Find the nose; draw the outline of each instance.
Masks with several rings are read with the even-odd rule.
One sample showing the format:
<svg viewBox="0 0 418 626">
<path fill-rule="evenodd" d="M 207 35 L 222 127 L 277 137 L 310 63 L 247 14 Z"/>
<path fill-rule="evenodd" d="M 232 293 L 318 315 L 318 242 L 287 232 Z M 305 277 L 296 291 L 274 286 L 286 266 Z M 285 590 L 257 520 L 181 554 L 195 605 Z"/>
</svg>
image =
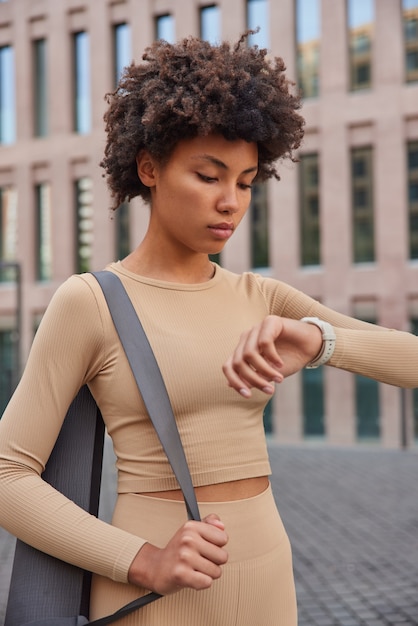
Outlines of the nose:
<svg viewBox="0 0 418 626">
<path fill-rule="evenodd" d="M 240 209 L 240 204 L 239 202 L 237 188 L 234 186 L 223 190 L 223 193 L 219 200 L 217 205 L 217 209 L 220 213 L 227 214 L 232 214 L 237 213 Z"/>
</svg>

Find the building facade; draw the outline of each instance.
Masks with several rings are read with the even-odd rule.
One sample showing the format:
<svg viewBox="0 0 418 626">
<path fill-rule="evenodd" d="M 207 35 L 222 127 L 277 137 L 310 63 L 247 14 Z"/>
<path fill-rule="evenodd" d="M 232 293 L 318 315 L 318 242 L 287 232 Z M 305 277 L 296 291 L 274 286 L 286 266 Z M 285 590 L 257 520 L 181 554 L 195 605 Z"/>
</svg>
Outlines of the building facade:
<svg viewBox="0 0 418 626">
<path fill-rule="evenodd" d="M 250 40 L 285 59 L 288 78 L 302 91 L 306 133 L 297 164 L 283 163 L 280 168 L 281 182 L 271 181 L 254 189 L 251 209 L 218 261 L 230 270 L 240 272 L 252 269 L 284 280 L 333 308 L 382 325 L 418 333 L 418 0 L 182 0 L 7 0 L 0 3 L 0 409 L 5 404 L 25 362 L 36 328 L 54 291 L 71 273 L 98 269 L 124 255 L 139 242 L 147 227 L 148 209 L 135 199 L 111 215 L 109 195 L 99 165 L 104 148 L 104 94 L 112 90 L 123 67 L 133 59 L 139 61 L 144 47 L 158 37 L 170 41 L 194 34 L 213 41 L 236 40 L 247 27 L 261 27 Z M 282 443 L 318 439 L 337 445 L 350 445 L 364 441 L 395 447 L 414 444 L 418 436 L 418 395 L 327 367 L 295 374 L 280 386 L 266 413 L 266 428 Z"/>
</svg>

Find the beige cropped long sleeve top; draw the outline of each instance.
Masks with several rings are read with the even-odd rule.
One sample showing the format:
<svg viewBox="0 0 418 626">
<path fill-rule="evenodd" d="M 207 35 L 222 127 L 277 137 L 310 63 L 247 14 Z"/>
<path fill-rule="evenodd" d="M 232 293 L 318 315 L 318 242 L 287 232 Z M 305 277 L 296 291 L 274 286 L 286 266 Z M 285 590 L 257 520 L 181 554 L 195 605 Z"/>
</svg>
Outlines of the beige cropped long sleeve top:
<svg viewBox="0 0 418 626">
<path fill-rule="evenodd" d="M 80 387 L 87 382 L 100 408 L 117 457 L 119 493 L 170 490 L 178 486 L 147 415 L 119 341 L 98 283 L 90 274 L 72 276 L 58 289 L 47 310 L 35 338 L 22 379 L 0 422 L 0 525 L 39 549 L 83 568 L 122 582 L 126 582 L 130 564 L 147 538 L 138 537 L 95 518 L 82 510 L 42 480 L 41 475 L 59 432 L 68 407 Z M 107 268 L 119 275 L 143 324 L 162 372 L 174 410 L 194 484 L 198 486 L 270 474 L 270 469 L 263 427 L 263 409 L 269 397 L 256 390 L 247 400 L 227 386 L 221 366 L 234 349 L 241 333 L 270 314 L 296 319 L 306 316 L 316 316 L 333 324 L 336 334 L 336 347 L 329 365 L 375 378 L 390 384 L 409 387 L 418 386 L 418 338 L 410 334 L 361 322 L 334 312 L 286 284 L 250 273 L 237 275 L 219 267 L 210 281 L 200 284 L 179 284 L 145 278 L 125 270 L 119 262 Z"/>
</svg>

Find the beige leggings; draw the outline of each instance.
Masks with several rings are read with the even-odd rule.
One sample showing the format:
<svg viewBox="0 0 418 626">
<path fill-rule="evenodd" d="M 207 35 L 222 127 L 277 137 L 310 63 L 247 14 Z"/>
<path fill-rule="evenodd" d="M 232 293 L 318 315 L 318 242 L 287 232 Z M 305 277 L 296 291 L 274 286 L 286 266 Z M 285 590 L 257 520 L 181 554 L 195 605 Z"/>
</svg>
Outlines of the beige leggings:
<svg viewBox="0 0 418 626">
<path fill-rule="evenodd" d="M 229 559 L 219 580 L 215 581 L 210 589 L 202 591 L 187 589 L 160 599 L 118 622 L 118 626 L 297 626 L 297 617 L 290 545 L 269 487 L 264 493 L 251 498 L 237 501 L 199 504 L 202 517 L 216 512 L 224 523 L 229 536 L 228 549 Z M 163 547 L 187 518 L 183 502 L 146 497 L 133 494 L 122 494 L 118 497 L 113 520 L 114 524 L 145 538 L 155 545 Z M 117 583 L 105 578 L 93 576 L 90 620 L 112 612 L 146 592 L 131 585 Z"/>
</svg>

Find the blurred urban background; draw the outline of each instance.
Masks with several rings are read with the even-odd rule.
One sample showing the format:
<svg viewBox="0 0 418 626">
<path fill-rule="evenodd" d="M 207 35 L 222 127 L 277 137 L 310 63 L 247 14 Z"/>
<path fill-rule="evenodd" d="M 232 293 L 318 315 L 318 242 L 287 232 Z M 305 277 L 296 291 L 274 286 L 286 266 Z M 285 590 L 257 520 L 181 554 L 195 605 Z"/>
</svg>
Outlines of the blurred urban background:
<svg viewBox="0 0 418 626">
<path fill-rule="evenodd" d="M 141 59 L 143 48 L 158 37 L 171 41 L 193 34 L 212 41 L 236 40 L 245 29 L 261 27 L 249 40 L 286 60 L 287 76 L 302 93 L 306 133 L 297 164 L 282 163 L 280 180 L 255 187 L 251 209 L 239 230 L 217 261 L 232 271 L 254 270 L 284 280 L 341 312 L 389 327 L 418 332 L 418 0 L 144 0 L 1 0 L 0 5 L 0 413 L 4 408 L 23 368 L 37 326 L 54 291 L 71 273 L 98 269 L 123 256 L 139 242 L 147 226 L 148 209 L 136 200 L 122 206 L 111 216 L 109 196 L 99 165 L 104 147 L 104 94 L 112 90 L 125 65 Z M 418 439 L 418 390 L 406 391 L 330 368 L 304 371 L 284 382 L 265 415 L 266 430 L 280 443 L 298 443 L 315 438 L 333 445 L 350 445 L 363 442 L 398 448 L 413 447 Z"/>
</svg>

